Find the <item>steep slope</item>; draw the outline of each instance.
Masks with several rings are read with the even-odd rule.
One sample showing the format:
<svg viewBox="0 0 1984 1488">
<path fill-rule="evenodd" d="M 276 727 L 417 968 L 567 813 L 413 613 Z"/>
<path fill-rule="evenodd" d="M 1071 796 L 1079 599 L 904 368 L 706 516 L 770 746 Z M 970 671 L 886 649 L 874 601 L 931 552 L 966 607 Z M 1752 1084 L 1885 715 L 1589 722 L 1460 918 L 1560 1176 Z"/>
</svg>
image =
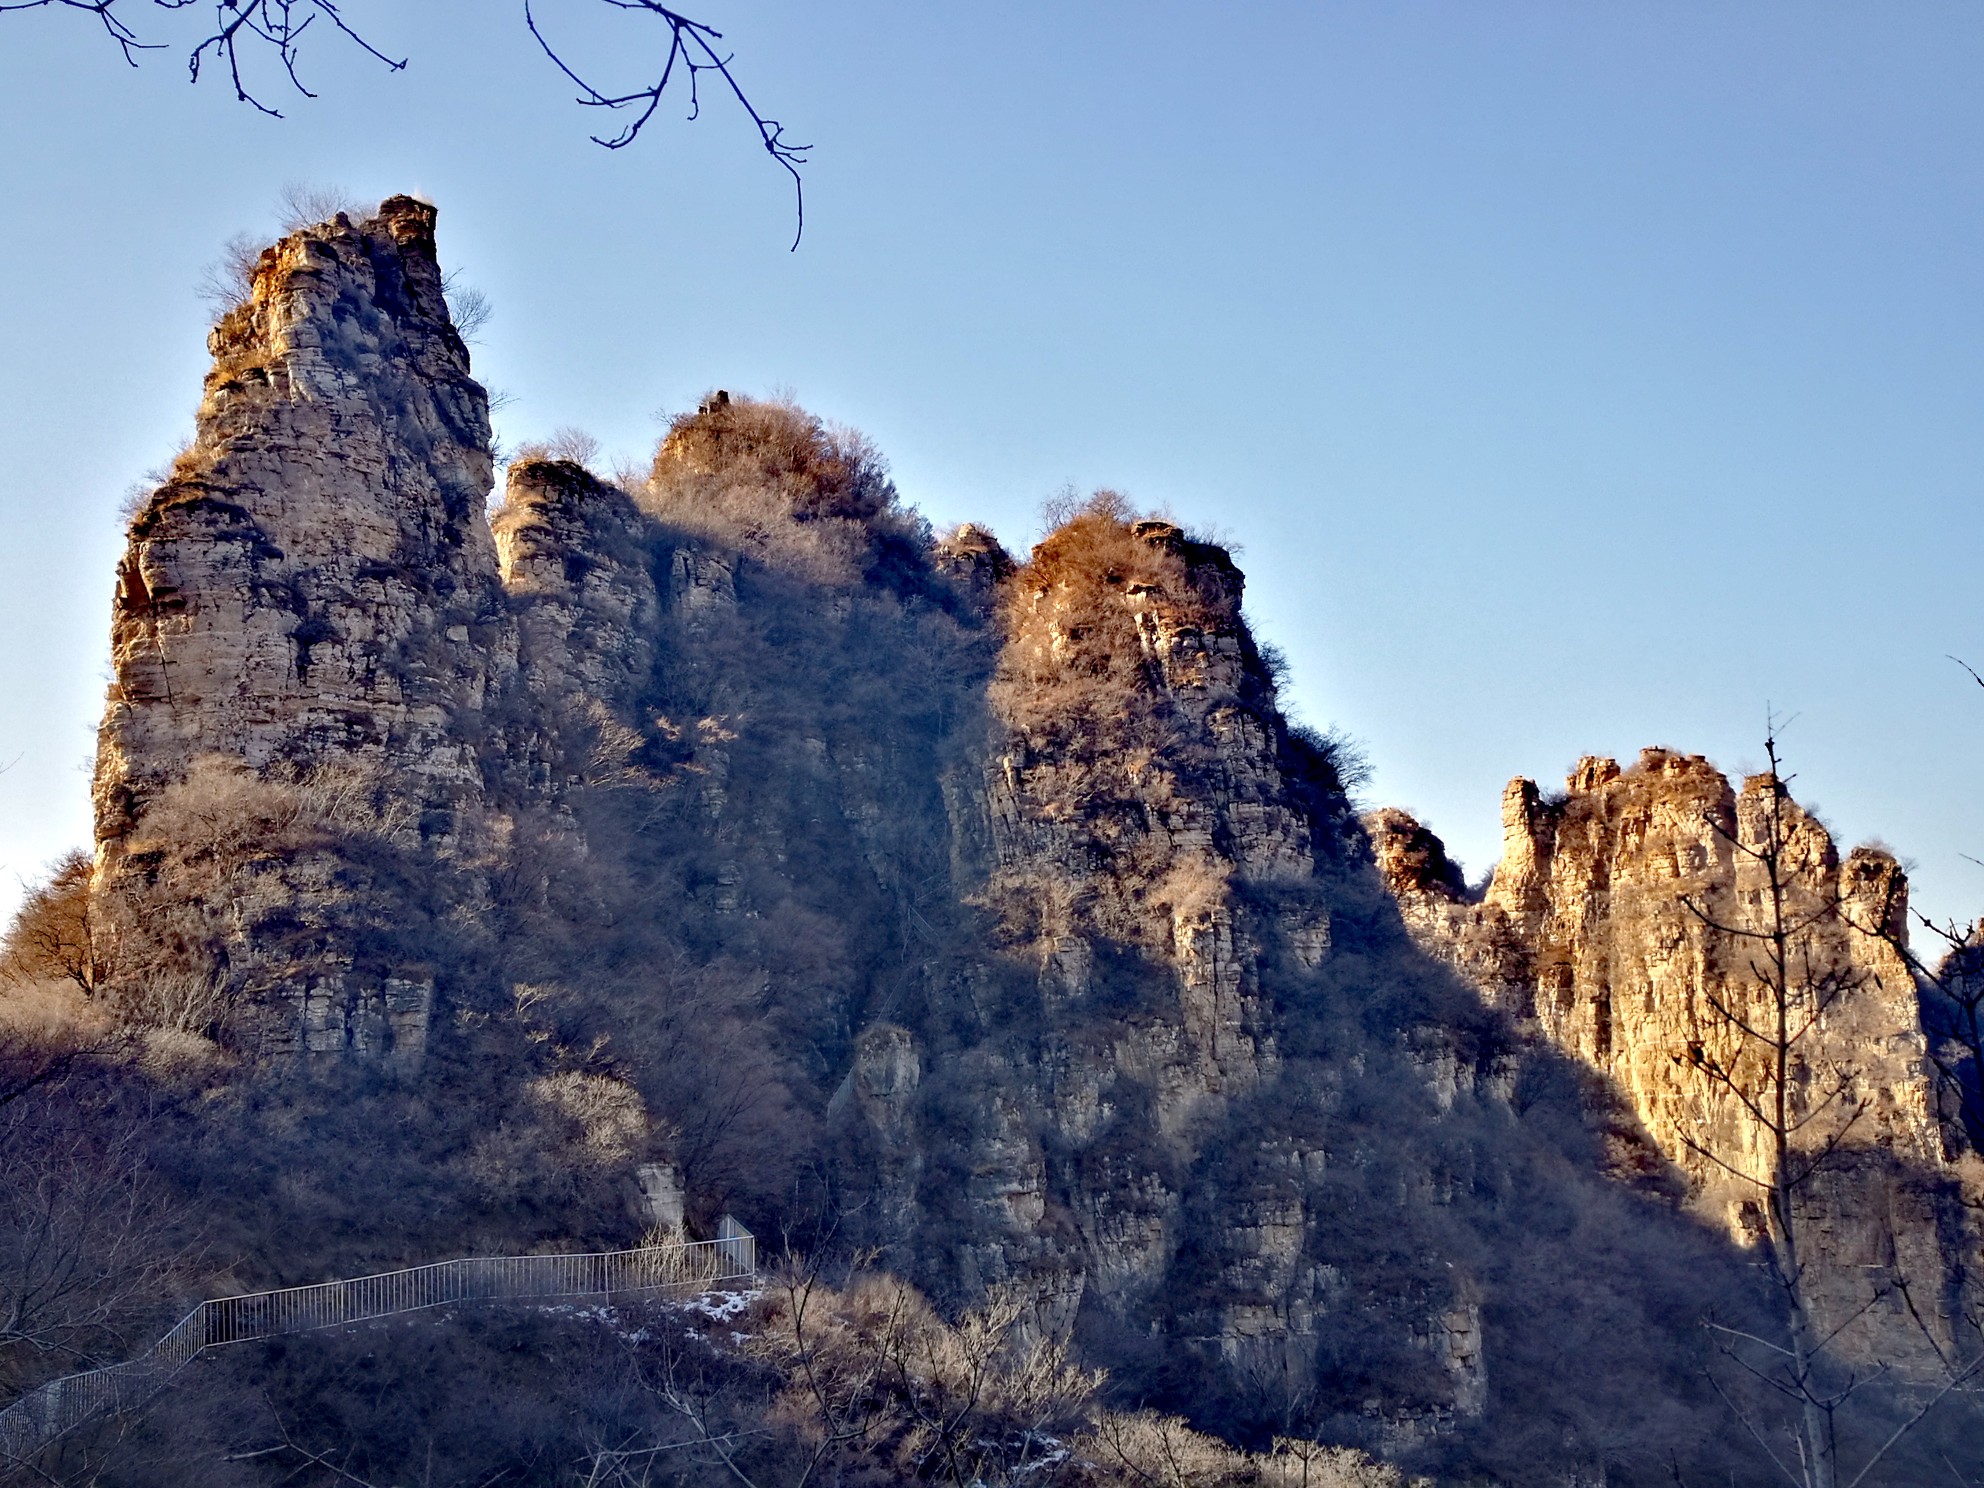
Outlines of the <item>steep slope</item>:
<svg viewBox="0 0 1984 1488">
<path fill-rule="evenodd" d="M 481 506 L 491 478 L 487 402 L 443 301 L 430 206 L 398 196 L 362 225 L 344 218 L 287 238 L 263 254 L 247 298 L 217 325 L 195 442 L 133 518 L 112 620 L 113 687 L 100 734 L 95 785 L 99 889 L 133 993 L 160 1015 L 193 1027 L 245 990 L 257 1017 L 236 1036 L 272 1056 L 288 1049 L 395 1048 L 417 1058 L 432 1008 L 433 971 L 412 964 L 389 922 L 402 895 L 394 865 L 374 863 L 366 884 L 333 885 L 355 857 L 466 861 L 481 852 L 479 713 L 512 672 L 515 654 Z M 338 851 L 333 840 L 352 831 L 370 840 L 364 854 Z M 201 843 L 231 829 L 245 838 L 209 853 Z M 251 867 L 249 838 L 276 848 Z"/>
</svg>

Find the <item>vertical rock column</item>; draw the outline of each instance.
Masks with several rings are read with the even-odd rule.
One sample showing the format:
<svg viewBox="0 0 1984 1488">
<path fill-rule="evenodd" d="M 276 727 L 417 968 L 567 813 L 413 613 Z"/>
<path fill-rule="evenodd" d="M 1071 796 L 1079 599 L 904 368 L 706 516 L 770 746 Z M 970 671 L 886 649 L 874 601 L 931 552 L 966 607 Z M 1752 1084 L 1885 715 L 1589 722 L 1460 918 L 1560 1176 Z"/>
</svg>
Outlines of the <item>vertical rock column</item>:
<svg viewBox="0 0 1984 1488">
<path fill-rule="evenodd" d="M 261 254 L 245 299 L 216 325 L 195 442 L 132 519 L 113 612 L 111 682 L 94 777 L 99 894 L 133 985 L 179 958 L 181 976 L 197 976 L 204 956 L 227 996 L 262 1004 L 253 1039 L 259 1048 L 418 1047 L 431 1001 L 431 972 L 377 963 L 395 956 L 338 927 L 353 916 L 332 844 L 345 827 L 397 849 L 461 863 L 475 855 L 484 780 L 476 745 L 483 708 L 513 671 L 515 651 L 483 509 L 492 474 L 487 399 L 446 309 L 435 249 L 433 207 L 402 195 L 358 225 L 345 216 L 290 235 Z M 202 800 L 245 790 L 289 828 L 262 831 L 259 859 L 212 872 L 250 873 L 253 893 L 234 882 L 230 908 L 194 870 L 201 831 L 226 832 Z M 182 926 L 172 946 L 152 932 L 158 902 L 205 901 L 198 934 Z"/>
</svg>

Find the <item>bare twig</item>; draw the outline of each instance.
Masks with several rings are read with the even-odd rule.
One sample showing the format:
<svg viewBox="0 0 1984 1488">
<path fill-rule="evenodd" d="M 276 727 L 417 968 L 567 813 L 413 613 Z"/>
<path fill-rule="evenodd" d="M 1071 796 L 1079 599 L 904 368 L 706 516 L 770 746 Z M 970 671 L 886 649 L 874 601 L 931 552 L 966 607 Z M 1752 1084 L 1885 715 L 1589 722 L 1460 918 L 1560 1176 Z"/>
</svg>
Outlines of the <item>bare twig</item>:
<svg viewBox="0 0 1984 1488">
<path fill-rule="evenodd" d="M 750 98 L 732 69 L 734 55 L 722 47 L 721 31 L 652 0 L 594 0 L 614 10 L 651 15 L 667 29 L 667 42 L 653 83 L 616 94 L 596 86 L 579 72 L 545 34 L 527 0 L 525 24 L 548 60 L 580 90 L 576 101 L 586 107 L 631 114 L 617 134 L 592 136 L 603 147 L 616 151 L 634 142 L 672 88 L 686 95 L 687 119 L 699 117 L 705 78 L 712 78 L 737 101 L 756 129 L 763 150 L 794 182 L 796 223 L 794 251 L 804 234 L 804 201 L 801 169 L 811 148 L 788 140 L 784 123 L 764 113 Z M 283 116 L 251 78 L 256 61 L 275 63 L 292 89 L 303 98 L 316 98 L 299 71 L 306 34 L 319 21 L 394 72 L 404 71 L 408 59 L 383 52 L 344 16 L 344 0 L 148 0 L 153 12 L 175 13 L 211 5 L 207 28 L 186 52 L 190 79 L 197 83 L 206 68 L 224 71 L 237 100 L 274 119 Z M 0 0 L 0 14 L 43 9 L 75 11 L 92 17 L 129 65 L 137 66 L 142 52 L 170 49 L 171 43 L 145 39 L 130 18 L 147 0 Z"/>
<path fill-rule="evenodd" d="M 343 17 L 340 0 L 150 0 L 156 11 L 181 12 L 203 3 L 212 5 L 210 28 L 186 54 L 190 80 L 197 83 L 204 67 L 217 64 L 224 68 L 238 100 L 273 118 L 283 115 L 252 89 L 243 72 L 244 57 L 273 57 L 296 92 L 307 98 L 315 97 L 297 72 L 302 41 L 309 28 L 320 19 L 394 72 L 405 69 L 407 59 L 391 57 L 372 44 Z M 0 13 L 53 7 L 87 13 L 96 19 L 130 65 L 137 66 L 140 52 L 167 49 L 168 43 L 145 41 L 127 18 L 133 0 L 0 0 Z"/>
<path fill-rule="evenodd" d="M 785 125 L 761 112 L 746 93 L 731 69 L 733 54 L 717 49 L 723 33 L 652 0 L 599 0 L 614 9 L 651 14 L 667 28 L 668 44 L 653 83 L 621 93 L 607 93 L 579 74 L 543 33 L 528 0 L 524 8 L 527 26 L 548 59 L 580 90 L 577 101 L 583 106 L 615 111 L 633 110 L 630 120 L 614 136 L 593 135 L 594 142 L 612 151 L 631 144 L 654 115 L 669 89 L 683 76 L 691 122 L 700 116 L 702 78 L 711 73 L 728 89 L 756 127 L 763 149 L 794 180 L 796 227 L 792 248 L 795 252 L 804 232 L 804 202 L 801 169 L 812 146 L 794 144 L 785 138 Z"/>
</svg>

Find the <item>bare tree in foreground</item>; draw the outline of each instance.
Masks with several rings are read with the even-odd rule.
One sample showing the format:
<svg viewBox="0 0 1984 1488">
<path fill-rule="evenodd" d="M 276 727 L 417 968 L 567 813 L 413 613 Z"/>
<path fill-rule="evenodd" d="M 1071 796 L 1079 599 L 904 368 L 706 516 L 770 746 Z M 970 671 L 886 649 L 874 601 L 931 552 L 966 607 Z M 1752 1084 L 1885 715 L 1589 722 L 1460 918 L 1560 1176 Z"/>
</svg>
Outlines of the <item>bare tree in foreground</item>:
<svg viewBox="0 0 1984 1488">
<path fill-rule="evenodd" d="M 147 1169 L 132 1137 L 104 1139 L 63 1115 L 61 1100 L 18 1099 L 0 1111 L 0 1386 L 7 1395 L 42 1376 L 84 1369 L 129 1348 L 139 1324 L 154 1321 L 172 1280 L 190 1255 L 172 1204 Z"/>
<path fill-rule="evenodd" d="M 0 0 L 0 13 L 59 9 L 88 16 L 129 64 L 137 67 L 144 52 L 174 50 L 184 44 L 190 80 L 197 83 L 204 69 L 223 69 L 237 100 L 271 117 L 282 117 L 256 75 L 274 73 L 304 98 L 315 98 L 299 71 L 308 32 L 315 25 L 319 36 L 334 31 L 393 72 L 404 70 L 408 61 L 379 49 L 346 17 L 344 0 L 41 0 Z M 699 118 L 703 89 L 712 83 L 731 94 L 756 128 L 763 149 L 794 181 L 797 226 L 793 248 L 803 235 L 804 207 L 801 172 L 809 147 L 788 141 L 781 122 L 764 114 L 751 100 L 731 69 L 734 56 L 722 47 L 723 32 L 652 0 L 592 0 L 616 11 L 649 17 L 666 30 L 667 44 L 648 84 L 620 89 L 602 88 L 581 74 L 546 33 L 526 0 L 525 25 L 548 59 L 580 90 L 576 102 L 628 119 L 616 134 L 591 136 L 602 147 L 616 150 L 634 142 L 670 92 L 686 96 L 687 118 Z M 159 41 L 140 18 L 149 16 L 153 26 L 180 31 L 178 41 Z"/>
<path fill-rule="evenodd" d="M 1778 1335 L 1772 1338 L 1712 1323 L 1724 1355 L 1790 1412 L 1789 1424 L 1775 1428 L 1767 1413 L 1741 1404 L 1718 1379 L 1711 1382 L 1788 1481 L 1798 1488 L 1858 1488 L 1896 1445 L 1948 1396 L 1974 1380 L 1984 1356 L 1964 1362 L 1921 1327 L 1942 1367 L 1887 1435 L 1854 1466 L 1842 1464 L 1838 1428 L 1841 1411 L 1862 1389 L 1891 1374 L 1884 1366 L 1858 1367 L 1839 1355 L 1840 1334 L 1886 1298 L 1898 1294 L 1916 1311 L 1899 1265 L 1871 1278 L 1872 1295 L 1860 1310 L 1828 1327 L 1814 1307 L 1811 1238 L 1805 1234 L 1804 1201 L 1835 1163 L 1868 1104 L 1844 1072 L 1822 1077 L 1812 1047 L 1829 1014 L 1876 979 L 1839 954 L 1839 933 L 1854 931 L 1836 887 L 1820 876 L 1783 776 L 1774 719 L 1767 728 L 1763 806 L 1750 824 L 1709 822 L 1752 874 L 1758 890 L 1754 915 L 1723 919 L 1699 896 L 1682 902 L 1743 971 L 1719 987 L 1705 980 L 1702 990 L 1709 1025 L 1688 1053 L 1692 1068 L 1739 1107 L 1753 1134 L 1753 1145 L 1683 1138 L 1695 1152 L 1751 1192 L 1762 1261 L 1777 1301 Z"/>
</svg>

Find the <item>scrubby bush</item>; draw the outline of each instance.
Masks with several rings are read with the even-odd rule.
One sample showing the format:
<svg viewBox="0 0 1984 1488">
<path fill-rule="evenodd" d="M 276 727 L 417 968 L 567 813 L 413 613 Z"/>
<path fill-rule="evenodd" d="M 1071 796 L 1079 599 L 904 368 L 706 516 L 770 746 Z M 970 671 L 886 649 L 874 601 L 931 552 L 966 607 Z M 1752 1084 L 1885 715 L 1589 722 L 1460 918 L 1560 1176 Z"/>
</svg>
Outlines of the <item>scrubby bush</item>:
<svg viewBox="0 0 1984 1488">
<path fill-rule="evenodd" d="M 672 1162 L 686 1181 L 692 1231 L 723 1211 L 831 1257 L 866 1251 L 895 1275 L 788 1272 L 745 1319 L 656 1314 L 622 1326 L 497 1313 L 232 1354 L 201 1368 L 214 1392 L 124 1438 L 138 1455 L 97 1475 L 109 1482 L 536 1482 L 1397 1484 L 1360 1446 L 1466 1481 L 1758 1480 L 1701 1395 L 1702 1302 L 1745 1300 L 1737 1258 L 1675 1217 L 1657 1181 L 1610 1182 L 1618 1114 L 1414 947 L 1360 852 L 1346 797 L 1357 763 L 1342 741 L 1287 728 L 1239 614 L 1240 576 L 1225 553 L 1106 494 L 1070 510 L 1022 568 L 973 589 L 942 567 L 867 443 L 784 403 L 730 398 L 673 421 L 611 556 L 631 577 L 654 577 L 663 609 L 615 697 L 582 699 L 550 678 L 488 702 L 488 813 L 436 850 L 391 780 L 202 762 L 155 796 L 106 869 L 119 885 L 113 970 L 86 1005 L 149 1031 L 150 1087 L 177 1097 L 145 1139 L 152 1171 L 207 1215 L 233 1285 L 304 1281 L 442 1256 L 626 1243 L 641 1231 L 628 1180 L 639 1162 Z M 416 972 L 436 989 L 424 1063 L 252 1060 L 298 983 Z M 1243 873 L 1231 851 L 1237 802 L 1309 860 Z M 1004 1269 L 1076 1287 L 1050 1328 L 988 1282 Z M 878 1029 L 900 1031 L 904 1068 L 858 1079 Z M 1179 944 L 1198 946 L 1188 1019 Z"/>
<path fill-rule="evenodd" d="M 253 1047 L 270 1009 L 250 995 L 322 958 L 343 965 L 366 940 L 395 939 L 389 922 L 405 915 L 411 897 L 400 886 L 416 869 L 403 850 L 413 830 L 414 810 L 386 779 L 357 768 L 327 767 L 289 777 L 253 772 L 221 755 L 200 756 L 148 803 L 136 834 L 120 843 L 111 890 L 91 912 L 94 941 L 114 969 L 107 991 L 131 1022 Z"/>
<path fill-rule="evenodd" d="M 34 1480 L 151 1488 L 416 1483 L 452 1488 L 489 1484 L 647 1488 L 730 1483 L 766 1488 L 934 1483 L 956 1488 L 1133 1488 L 1406 1488 L 1400 1474 L 1353 1451 L 1286 1439 L 1264 1454 L 1245 1453 L 1155 1413 L 1116 1414 L 1097 1403 L 1097 1380 L 1024 1328 L 1026 1308 L 1004 1295 L 948 1323 L 899 1280 L 863 1273 L 832 1287 L 802 1267 L 753 1297 L 720 1293 L 690 1302 L 462 1309 L 449 1314 L 348 1328 L 209 1353 L 137 1422 L 90 1431 L 41 1455 Z"/>
<path fill-rule="evenodd" d="M 923 586 L 927 576 L 928 525 L 902 505 L 880 452 L 859 432 L 830 426 L 788 400 L 759 401 L 727 394 L 723 402 L 707 401 L 701 411 L 675 417 L 658 450 L 645 489 L 633 493 L 644 508 L 669 527 L 772 566 L 811 583 L 845 586 L 867 579 L 891 586 Z"/>
</svg>

